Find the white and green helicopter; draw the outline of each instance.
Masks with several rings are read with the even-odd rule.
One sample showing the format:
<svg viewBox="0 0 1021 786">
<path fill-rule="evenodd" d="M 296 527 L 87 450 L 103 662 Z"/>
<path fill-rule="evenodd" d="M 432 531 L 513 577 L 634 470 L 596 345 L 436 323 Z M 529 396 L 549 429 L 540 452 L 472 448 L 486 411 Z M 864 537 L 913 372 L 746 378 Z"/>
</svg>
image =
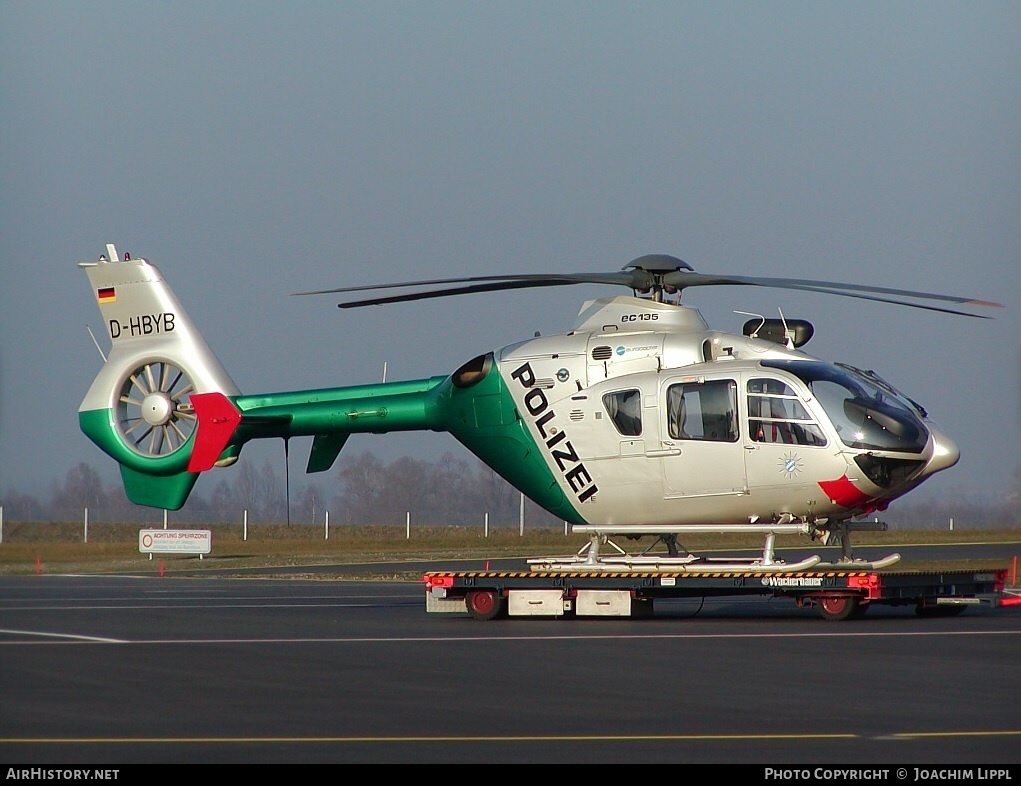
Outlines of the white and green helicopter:
<svg viewBox="0 0 1021 786">
<path fill-rule="evenodd" d="M 354 307 L 501 290 L 594 283 L 628 287 L 632 294 L 585 301 L 567 333 L 530 338 L 470 359 L 452 373 L 419 380 L 243 395 L 193 324 L 157 268 L 144 259 L 119 258 L 114 244 L 96 261 L 83 263 L 113 347 L 79 408 L 80 429 L 120 466 L 126 494 L 137 505 L 180 510 L 201 473 L 236 462 L 246 442 L 260 438 L 313 437 L 306 472 L 329 471 L 351 433 L 431 430 L 447 432 L 523 494 L 589 538 L 574 558 L 534 560 L 547 567 L 705 564 L 707 560 L 678 549 L 678 537 L 689 532 L 758 533 L 764 537 L 763 553 L 741 565 L 762 570 L 804 568 L 823 563 L 818 555 L 791 565 L 775 558 L 774 536 L 793 532 L 843 547 L 839 562 L 853 561 L 849 531 L 886 527 L 871 516 L 960 458 L 957 446 L 931 422 L 925 410 L 876 374 L 811 356 L 802 349 L 814 330 L 806 320 L 751 318 L 739 336 L 711 329 L 697 310 L 679 303 L 682 290 L 693 286 L 744 285 L 822 292 L 969 316 L 982 315 L 909 299 L 977 306 L 1000 304 L 954 296 L 824 281 L 703 274 L 671 255 L 646 255 L 611 273 L 490 276 L 301 292 L 307 295 L 399 288 L 405 292 L 339 304 Z M 619 536 L 638 540 L 647 535 L 666 545 L 666 555 L 629 555 L 611 539 Z M 609 555 L 599 553 L 607 542 L 617 548 Z M 893 564 L 897 554 L 871 565 Z"/>
</svg>

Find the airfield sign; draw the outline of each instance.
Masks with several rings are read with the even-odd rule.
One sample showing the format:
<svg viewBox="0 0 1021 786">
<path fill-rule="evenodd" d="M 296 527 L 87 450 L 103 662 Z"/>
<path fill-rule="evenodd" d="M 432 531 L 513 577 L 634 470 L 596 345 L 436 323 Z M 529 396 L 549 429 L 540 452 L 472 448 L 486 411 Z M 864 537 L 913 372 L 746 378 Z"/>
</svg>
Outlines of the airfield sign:
<svg viewBox="0 0 1021 786">
<path fill-rule="evenodd" d="M 156 529 L 144 529 L 139 531 L 139 553 L 167 553 L 208 554 L 211 550 L 211 530 L 178 530 Z"/>
</svg>

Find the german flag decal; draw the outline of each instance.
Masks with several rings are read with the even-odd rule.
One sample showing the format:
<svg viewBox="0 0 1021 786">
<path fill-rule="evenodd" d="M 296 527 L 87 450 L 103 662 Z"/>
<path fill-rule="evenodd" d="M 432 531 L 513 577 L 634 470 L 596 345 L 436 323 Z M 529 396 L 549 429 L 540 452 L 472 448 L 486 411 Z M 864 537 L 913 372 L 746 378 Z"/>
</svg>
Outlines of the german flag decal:
<svg viewBox="0 0 1021 786">
<path fill-rule="evenodd" d="M 116 299 L 115 287 L 105 287 L 97 290 L 97 295 L 99 303 L 105 303 L 114 302 Z"/>
</svg>

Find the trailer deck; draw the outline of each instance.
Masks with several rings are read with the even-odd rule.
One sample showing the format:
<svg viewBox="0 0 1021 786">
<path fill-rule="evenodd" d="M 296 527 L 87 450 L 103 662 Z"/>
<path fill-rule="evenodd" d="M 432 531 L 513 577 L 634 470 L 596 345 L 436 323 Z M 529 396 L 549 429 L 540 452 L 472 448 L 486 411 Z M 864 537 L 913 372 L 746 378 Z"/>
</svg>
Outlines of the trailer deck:
<svg viewBox="0 0 1021 786">
<path fill-rule="evenodd" d="M 430 572 L 423 575 L 427 613 L 466 613 L 480 621 L 509 616 L 585 617 L 590 616 L 651 617 L 657 600 L 667 598 L 735 596 L 767 596 L 792 599 L 798 607 L 815 607 L 825 620 L 837 621 L 860 617 L 873 605 L 914 606 L 920 616 L 953 615 L 978 605 L 1013 605 L 1014 600 L 1004 601 L 1008 568 L 988 570 L 892 570 L 835 566 L 824 569 L 791 570 L 775 569 L 766 571 L 731 565 L 719 569 L 678 566 L 673 569 L 659 565 L 649 570 L 622 568 L 573 569 L 560 565 L 545 570 L 539 560 L 527 571 L 500 571 Z"/>
</svg>

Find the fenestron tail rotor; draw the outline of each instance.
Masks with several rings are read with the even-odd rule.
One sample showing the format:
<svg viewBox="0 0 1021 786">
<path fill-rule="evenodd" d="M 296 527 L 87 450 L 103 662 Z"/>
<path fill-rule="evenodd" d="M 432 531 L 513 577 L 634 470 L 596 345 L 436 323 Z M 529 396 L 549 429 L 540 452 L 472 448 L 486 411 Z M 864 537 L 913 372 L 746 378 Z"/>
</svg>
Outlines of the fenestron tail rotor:
<svg viewBox="0 0 1021 786">
<path fill-rule="evenodd" d="M 188 397 L 196 388 L 184 370 L 167 361 L 154 360 L 142 364 L 126 376 L 117 399 L 116 423 L 119 434 L 126 445 L 141 455 L 150 457 L 169 456 L 182 448 L 196 428 L 196 418 Z"/>
</svg>

